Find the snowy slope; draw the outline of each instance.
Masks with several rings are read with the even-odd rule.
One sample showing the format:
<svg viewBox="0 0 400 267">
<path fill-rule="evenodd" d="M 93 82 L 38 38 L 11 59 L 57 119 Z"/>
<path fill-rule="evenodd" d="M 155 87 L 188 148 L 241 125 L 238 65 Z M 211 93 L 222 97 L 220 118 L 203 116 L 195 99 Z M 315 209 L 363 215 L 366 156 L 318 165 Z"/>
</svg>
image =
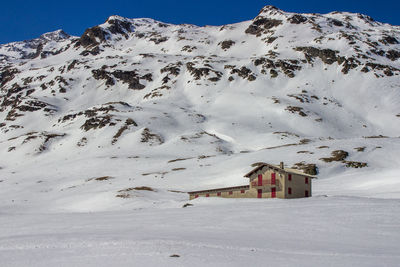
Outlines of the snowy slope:
<svg viewBox="0 0 400 267">
<path fill-rule="evenodd" d="M 39 199 L 70 199 L 102 198 L 106 193 L 112 205 L 121 205 L 121 200 L 114 197 L 117 190 L 144 185 L 166 190 L 186 190 L 246 183 L 241 175 L 248 171 L 251 163 L 260 161 L 315 164 L 322 179 L 338 175 L 374 173 L 397 168 L 399 161 L 394 155 L 399 150 L 400 110 L 399 72 L 400 34 L 399 27 L 376 22 L 365 15 L 335 12 L 324 15 L 287 13 L 267 5 L 252 21 L 222 26 L 171 25 L 149 19 L 128 19 L 113 15 L 103 24 L 86 30 L 80 38 L 69 36 L 61 30 L 45 34 L 34 40 L 7 44 L 0 47 L 2 69 L 1 76 L 1 163 L 2 187 L 6 195 L 21 192 L 47 192 L 26 201 L 25 205 Z M 346 163 L 334 161 L 328 164 L 319 159 L 329 157 L 333 150 L 343 150 L 349 154 L 345 161 L 358 162 L 352 166 L 369 165 L 362 169 L 345 168 Z M 91 178 L 112 176 L 108 182 L 86 182 Z M 28 197 L 23 193 L 18 195 L 24 200 Z M 73 185 L 74 190 L 63 190 Z M 176 159 L 188 159 L 167 163 Z"/>
<path fill-rule="evenodd" d="M 364 208 L 348 227 L 319 238 L 334 242 L 337 235 L 349 235 L 349 239 L 358 238 L 357 245 L 365 243 L 371 237 L 363 235 L 364 230 L 389 226 L 371 238 L 378 241 L 375 248 L 372 243 L 362 251 L 345 252 L 339 249 L 340 243 L 327 246 L 328 254 L 316 253 L 311 265 L 320 266 L 322 258 L 338 254 L 346 257 L 331 263 L 350 265 L 348 259 L 355 255 L 361 265 L 377 266 L 368 254 L 379 246 L 390 267 L 399 259 L 391 250 L 399 243 L 394 239 L 382 247 L 380 234 L 398 236 L 397 217 L 389 217 L 385 222 L 368 220 L 372 217 L 399 212 L 397 202 L 400 196 L 400 87 L 400 27 L 377 22 L 365 15 L 341 12 L 325 14 L 301 14 L 289 13 L 267 5 L 253 20 L 230 25 L 218 26 L 173 25 L 145 18 L 135 20 L 112 15 L 105 23 L 88 29 L 79 37 L 70 36 L 61 30 L 44 34 L 37 39 L 0 45 L 0 213 L 5 214 L 4 225 L 18 220 L 42 223 L 36 219 L 43 214 L 56 219 L 45 227 L 56 229 L 57 220 L 66 220 L 65 227 L 88 213 L 101 220 L 108 216 L 123 216 L 109 223 L 120 225 L 131 217 L 143 215 L 132 211 L 144 209 L 147 217 L 136 221 L 138 229 L 150 219 L 160 221 L 165 217 L 168 224 L 176 223 L 181 215 L 169 216 L 168 211 L 179 213 L 188 196 L 183 192 L 200 189 L 247 184 L 243 176 L 255 162 L 280 163 L 318 173 L 318 179 L 313 182 L 313 197 L 309 200 L 278 201 L 196 200 L 185 220 L 185 224 L 192 224 L 198 214 L 231 216 L 230 209 L 242 214 L 231 218 L 241 227 L 246 227 L 249 217 L 255 216 L 257 209 L 272 209 L 277 218 L 270 222 L 275 225 L 291 219 L 285 212 L 293 204 L 299 209 L 311 207 L 308 221 L 297 217 L 293 221 L 304 226 L 316 221 L 315 227 L 335 227 L 335 216 L 342 206 L 350 206 L 343 216 L 352 216 L 360 205 Z M 10 226 L 2 232 L 0 250 L 10 266 L 26 265 L 25 261 L 12 261 L 32 245 L 27 237 L 15 240 L 12 233 L 19 226 Z M 38 254 L 26 259 L 38 262 L 37 266 L 50 264 L 52 256 L 39 260 L 53 244 L 52 237 L 66 234 L 91 248 L 90 236 L 79 237 L 62 231 L 46 232 L 34 227 L 25 235 L 37 235 L 42 242 Z M 288 257 L 308 265 L 297 242 L 285 240 L 289 247 L 279 252 L 298 251 Z M 254 263 L 258 265 L 275 252 L 258 238 L 255 247 L 267 253 L 263 256 L 258 255 Z M 232 256 L 251 245 L 234 245 L 231 251 L 229 244 L 220 251 Z M 270 238 L 276 243 L 287 230 L 288 224 L 283 223 Z M 184 232 L 177 235 L 195 249 L 202 244 L 193 245 L 198 236 L 190 237 Z M 142 244 L 131 236 L 133 243 L 117 242 L 115 246 L 135 249 Z M 55 242 L 56 255 L 63 257 L 70 252 L 60 243 Z M 130 257 L 127 263 L 151 256 L 145 248 L 142 255 Z M 101 235 L 101 231 L 112 231 L 101 224 L 92 233 Z M 205 219 L 201 227 L 213 229 L 213 221 Z M 219 242 L 231 242 L 219 236 L 210 246 L 216 248 Z M 318 214 L 327 207 L 333 208 L 319 220 Z M 273 261 L 281 266 L 294 264 L 277 259 Z M 169 235 L 179 229 L 169 228 L 160 235 Z M 80 257 L 75 265 L 90 265 Z M 304 232 L 306 242 L 313 242 L 313 237 Z M 236 229 L 234 223 L 227 223 L 225 229 Z M 345 248 L 349 249 L 355 245 L 344 240 Z M 107 237 L 104 246 L 108 248 L 113 241 Z M 198 256 L 177 264 L 187 265 Z M 161 242 L 161 248 L 177 245 Z M 269 217 L 263 213 L 260 221 L 268 221 Z M 150 233 L 154 226 L 148 226 L 143 233 Z M 217 233 L 216 229 L 207 232 L 207 237 Z M 246 254 L 243 263 L 254 257 Z M 381 211 L 369 206 L 386 207 Z M 251 230 L 250 235 L 258 236 L 256 230 Z M 260 236 L 270 235 L 266 229 Z M 153 191 L 141 190 L 144 185 Z M 228 262 L 219 257 L 218 263 Z M 71 241 L 71 247 L 80 246 Z M 154 264 L 163 259 L 154 258 Z"/>
</svg>

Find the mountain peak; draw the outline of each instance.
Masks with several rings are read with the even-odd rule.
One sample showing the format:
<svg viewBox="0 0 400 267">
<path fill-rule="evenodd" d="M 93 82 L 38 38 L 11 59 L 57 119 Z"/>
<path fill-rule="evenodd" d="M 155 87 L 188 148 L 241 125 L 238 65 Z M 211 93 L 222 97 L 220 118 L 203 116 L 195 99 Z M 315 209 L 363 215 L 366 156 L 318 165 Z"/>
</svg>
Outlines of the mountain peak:
<svg viewBox="0 0 400 267">
<path fill-rule="evenodd" d="M 117 15 L 112 15 L 108 17 L 106 21 L 107 22 L 115 20 L 124 21 L 124 20 L 128 20 L 127 18 Z"/>
<path fill-rule="evenodd" d="M 268 5 L 266 6 L 265 6 L 260 10 L 259 15 L 269 14 L 273 15 L 278 14 L 283 14 L 284 12 L 284 11 L 272 5 Z"/>
<path fill-rule="evenodd" d="M 60 41 L 66 39 L 67 39 L 71 36 L 70 35 L 66 33 L 61 29 L 51 32 L 49 32 L 42 34 L 39 38 L 44 40 L 51 41 Z"/>
</svg>

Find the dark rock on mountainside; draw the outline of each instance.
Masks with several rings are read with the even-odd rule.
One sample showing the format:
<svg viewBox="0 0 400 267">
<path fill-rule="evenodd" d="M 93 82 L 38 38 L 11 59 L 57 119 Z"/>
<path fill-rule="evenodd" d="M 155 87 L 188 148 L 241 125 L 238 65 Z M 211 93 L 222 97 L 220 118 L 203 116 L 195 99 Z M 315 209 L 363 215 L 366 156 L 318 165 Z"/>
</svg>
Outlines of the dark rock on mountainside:
<svg viewBox="0 0 400 267">
<path fill-rule="evenodd" d="M 387 45 L 388 44 L 399 44 L 399 42 L 396 38 L 392 36 L 386 36 L 388 35 L 384 36 L 382 39 L 378 40 L 382 43 Z"/>
<path fill-rule="evenodd" d="M 129 85 L 129 89 L 135 89 L 139 90 L 145 88 L 145 86 L 144 85 L 140 83 L 140 78 L 136 72 L 137 71 L 124 71 L 118 70 L 111 73 L 116 78 L 120 80 Z"/>
<path fill-rule="evenodd" d="M 343 67 L 341 71 L 345 74 L 348 74 L 349 70 L 357 68 L 361 63 L 360 61 L 354 58 L 350 57 L 351 58 L 344 59 Z"/>
<path fill-rule="evenodd" d="M 322 161 L 326 162 L 341 161 L 345 160 L 349 155 L 350 154 L 346 151 L 340 150 L 336 150 L 331 153 L 331 157 L 327 158 L 321 158 Z"/>
<path fill-rule="evenodd" d="M 166 66 L 160 70 L 160 73 L 165 73 L 167 72 L 172 75 L 178 76 L 180 72 L 180 66 L 182 66 L 182 62 L 178 62 L 176 63 L 171 63 Z"/>
<path fill-rule="evenodd" d="M 295 71 L 297 71 L 301 70 L 300 61 L 296 60 L 276 60 L 276 61 L 262 57 L 254 60 L 253 62 L 255 66 L 261 66 L 261 74 L 265 74 L 269 73 L 273 79 L 278 76 L 278 73 L 276 69 L 280 68 L 283 73 L 288 77 L 291 78 L 295 77 Z"/>
<path fill-rule="evenodd" d="M 98 45 L 106 40 L 108 34 L 100 27 L 99 26 L 95 26 L 86 30 L 80 38 L 78 42 L 77 42 L 75 46 L 79 46 L 80 45 L 86 48 L 94 47 L 94 46 Z"/>
<path fill-rule="evenodd" d="M 377 71 L 381 71 L 387 76 L 392 76 L 395 74 L 393 73 L 400 74 L 400 69 L 398 69 L 388 65 L 379 64 L 370 62 L 367 62 L 361 70 L 363 72 L 368 72 L 371 70 Z"/>
<path fill-rule="evenodd" d="M 300 51 L 304 53 L 306 60 L 310 63 L 311 61 L 312 63 L 314 58 L 320 58 L 324 63 L 328 64 L 332 64 L 336 62 L 340 64 L 344 61 L 344 58 L 337 55 L 340 52 L 335 50 L 327 49 L 321 49 L 313 47 L 297 47 L 293 49 L 296 51 Z"/>
<path fill-rule="evenodd" d="M 134 127 L 138 126 L 136 122 L 133 119 L 129 118 L 127 119 L 126 119 L 125 123 L 118 131 L 113 137 L 112 144 L 115 144 L 121 136 L 126 130 L 128 130 L 131 125 L 136 126 Z"/>
<path fill-rule="evenodd" d="M 19 70 L 15 68 L 11 68 L 9 67 L 1 70 L 0 75 L 0 85 L 2 88 L 5 84 L 14 79 L 16 74 L 19 73 Z"/>
<path fill-rule="evenodd" d="M 252 71 L 250 69 L 243 66 L 240 69 L 234 68 L 231 70 L 230 74 L 236 74 L 240 77 L 247 80 L 252 81 L 256 80 L 256 78 Z"/>
<path fill-rule="evenodd" d="M 141 142 L 144 143 L 148 143 L 150 146 L 155 145 L 159 145 L 163 143 L 163 139 L 161 136 L 150 131 L 150 129 L 146 128 L 144 128 L 142 132 Z"/>
<path fill-rule="evenodd" d="M 87 119 L 83 125 L 81 127 L 84 131 L 88 131 L 93 129 L 102 128 L 106 126 L 115 126 L 116 124 L 116 123 L 112 121 L 112 115 L 105 115 L 103 116 L 98 116 Z"/>
<path fill-rule="evenodd" d="M 391 60 L 394 61 L 400 58 L 400 52 L 396 50 L 388 50 L 386 54 L 386 57 Z"/>
<path fill-rule="evenodd" d="M 249 34 L 258 35 L 268 30 L 278 26 L 282 24 L 282 20 L 273 19 L 265 18 L 256 18 L 256 19 L 245 31 L 245 33 Z"/>
<path fill-rule="evenodd" d="M 289 22 L 293 24 L 298 24 L 306 22 L 308 20 L 307 17 L 297 14 L 294 15 L 288 19 Z"/>
<path fill-rule="evenodd" d="M 102 79 L 107 81 L 106 82 L 105 84 L 108 86 L 111 86 L 115 84 L 114 80 L 110 75 L 110 73 L 102 69 L 94 69 L 96 70 L 92 70 L 92 74 L 95 79 L 100 80 Z"/>
<path fill-rule="evenodd" d="M 113 34 L 119 34 L 123 35 L 127 40 L 128 37 L 128 33 L 131 32 L 132 32 L 132 24 L 126 21 L 119 20 L 115 18 L 109 18 L 106 22 L 111 25 L 108 28 L 109 32 Z"/>
<path fill-rule="evenodd" d="M 303 117 L 307 117 L 308 115 L 304 112 L 302 107 L 292 106 L 287 106 L 285 110 L 289 111 L 291 113 L 297 114 Z"/>
<path fill-rule="evenodd" d="M 213 77 L 219 79 L 222 75 L 222 73 L 218 71 L 216 71 L 208 67 L 202 67 L 198 68 L 194 67 L 195 64 L 191 62 L 188 62 L 186 65 L 187 69 L 191 75 L 196 79 L 194 80 L 199 80 L 203 77 L 209 76 L 212 72 L 213 73 L 217 76 Z"/>
<path fill-rule="evenodd" d="M 230 48 L 231 46 L 235 44 L 235 42 L 231 40 L 226 40 L 217 44 L 220 45 L 222 49 L 226 50 Z"/>
<path fill-rule="evenodd" d="M 304 173 L 312 175 L 317 175 L 318 173 L 318 166 L 317 168 L 316 164 L 311 163 L 307 163 L 303 161 L 304 162 L 299 162 L 294 164 L 294 166 L 292 166 L 292 168 L 302 170 Z"/>
<path fill-rule="evenodd" d="M 342 22 L 336 19 L 329 19 L 329 24 L 333 26 L 339 27 L 343 27 L 344 25 Z"/>
<path fill-rule="evenodd" d="M 126 83 L 130 86 L 127 87 L 130 89 L 140 90 L 145 88 L 145 85 L 141 84 L 140 82 L 141 78 L 143 80 L 152 81 L 152 75 L 151 73 L 141 76 L 135 70 L 129 71 L 116 70 L 112 72 L 107 71 L 102 68 L 103 69 L 100 69 L 92 70 L 92 77 L 98 80 L 106 80 L 106 85 L 109 86 L 115 85 L 115 79 L 124 83 Z"/>
</svg>

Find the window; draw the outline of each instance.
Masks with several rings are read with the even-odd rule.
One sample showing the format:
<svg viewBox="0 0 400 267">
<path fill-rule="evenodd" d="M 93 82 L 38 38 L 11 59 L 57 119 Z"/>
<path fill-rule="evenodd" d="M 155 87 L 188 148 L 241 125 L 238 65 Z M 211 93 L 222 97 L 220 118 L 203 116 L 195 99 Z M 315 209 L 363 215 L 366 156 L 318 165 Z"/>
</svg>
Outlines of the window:
<svg viewBox="0 0 400 267">
<path fill-rule="evenodd" d="M 229 195 L 232 195 L 233 193 L 233 191 L 229 191 Z"/>
<path fill-rule="evenodd" d="M 259 174 L 258 177 L 258 186 L 262 186 L 262 174 Z"/>
<path fill-rule="evenodd" d="M 271 184 L 274 185 L 276 184 L 276 174 L 275 173 L 271 173 Z"/>
<path fill-rule="evenodd" d="M 209 197 L 209 194 L 206 194 L 206 197 Z"/>
<path fill-rule="evenodd" d="M 274 187 L 275 188 L 271 188 L 271 198 L 275 198 L 276 196 L 276 188 Z"/>
<path fill-rule="evenodd" d="M 245 193 L 245 190 L 242 190 L 240 191 L 242 195 L 243 194 Z"/>
<path fill-rule="evenodd" d="M 305 184 L 306 184 L 310 183 L 308 181 L 308 177 L 305 177 Z"/>
<path fill-rule="evenodd" d="M 289 195 L 292 194 L 292 190 L 290 186 L 288 189 L 288 193 Z"/>
<path fill-rule="evenodd" d="M 290 174 L 288 174 L 288 180 L 291 181 L 292 179 L 292 175 Z"/>
<path fill-rule="evenodd" d="M 221 196 L 221 192 L 217 192 L 217 196 Z"/>
</svg>

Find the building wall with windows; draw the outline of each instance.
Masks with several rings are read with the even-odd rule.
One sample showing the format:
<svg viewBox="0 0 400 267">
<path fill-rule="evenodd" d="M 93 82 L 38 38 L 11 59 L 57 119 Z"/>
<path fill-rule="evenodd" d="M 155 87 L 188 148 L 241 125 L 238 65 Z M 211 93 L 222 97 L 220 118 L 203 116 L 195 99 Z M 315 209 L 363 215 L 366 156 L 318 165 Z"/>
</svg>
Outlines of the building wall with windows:
<svg viewBox="0 0 400 267">
<path fill-rule="evenodd" d="M 212 197 L 235 198 L 296 198 L 311 197 L 311 186 L 312 180 L 315 176 L 304 174 L 297 170 L 286 168 L 285 169 L 282 162 L 281 165 L 264 164 L 257 167 L 244 176 L 249 179 L 249 185 L 213 189 L 189 192 L 190 199 L 201 197 Z"/>
<path fill-rule="evenodd" d="M 264 167 L 252 173 L 249 178 L 250 186 L 256 193 L 255 197 L 259 198 L 284 198 L 285 194 L 284 189 L 285 178 L 283 173 L 280 173 L 265 166 Z M 261 197 L 260 196 L 261 193 Z"/>
<path fill-rule="evenodd" d="M 285 198 L 296 198 L 311 197 L 311 182 L 312 178 L 310 177 L 300 175 L 296 174 L 287 173 L 285 176 Z"/>
<path fill-rule="evenodd" d="M 245 185 L 245 186 L 232 187 L 215 189 L 196 191 L 190 192 L 189 191 L 190 199 L 192 199 L 200 197 L 213 197 L 234 198 L 252 198 L 253 194 L 252 190 L 250 190 L 249 186 Z"/>
</svg>

